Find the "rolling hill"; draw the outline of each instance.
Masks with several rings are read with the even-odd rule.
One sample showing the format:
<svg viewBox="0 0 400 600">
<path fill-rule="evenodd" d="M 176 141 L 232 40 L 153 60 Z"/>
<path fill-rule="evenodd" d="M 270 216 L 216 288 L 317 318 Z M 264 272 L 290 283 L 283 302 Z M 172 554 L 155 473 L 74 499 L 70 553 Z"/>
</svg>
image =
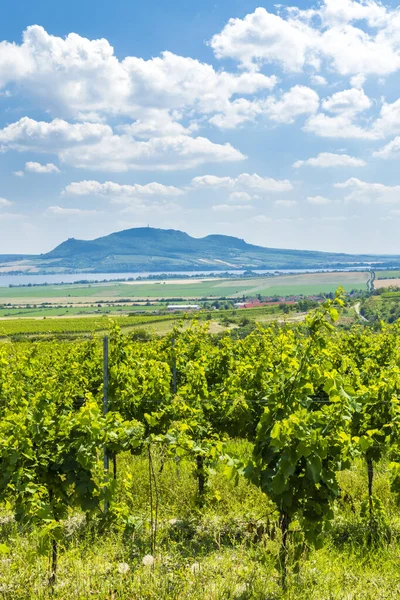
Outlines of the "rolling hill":
<svg viewBox="0 0 400 600">
<path fill-rule="evenodd" d="M 267 248 L 250 244 L 239 238 L 221 235 L 210 235 L 203 238 L 194 238 L 183 232 L 175 230 L 166 230 L 147 227 L 121 231 L 93 240 L 68 239 L 48 253 L 37 256 L 25 256 L 8 255 L 0 256 L 0 269 L 9 272 L 88 272 L 141 272 L 205 270 L 223 271 L 229 269 L 292 269 L 345 268 L 359 266 L 400 266 L 400 256 L 352 255 L 312 251 Z"/>
</svg>

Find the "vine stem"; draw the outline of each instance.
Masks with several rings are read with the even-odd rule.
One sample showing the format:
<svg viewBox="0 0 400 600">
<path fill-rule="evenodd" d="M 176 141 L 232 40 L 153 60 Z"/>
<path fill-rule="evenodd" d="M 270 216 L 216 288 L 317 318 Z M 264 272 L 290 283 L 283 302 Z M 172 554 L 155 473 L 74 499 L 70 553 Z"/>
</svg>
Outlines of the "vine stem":
<svg viewBox="0 0 400 600">
<path fill-rule="evenodd" d="M 159 493 L 152 455 L 151 451 L 151 447 L 149 443 L 148 452 L 149 475 L 150 491 L 150 508 L 151 516 L 150 520 L 151 532 L 151 550 L 153 557 L 155 556 L 157 540 L 158 521 L 159 501 Z"/>
<path fill-rule="evenodd" d="M 282 535 L 281 542 L 280 556 L 281 572 L 281 585 L 284 592 L 287 588 L 287 573 L 288 553 L 288 549 L 290 518 L 289 514 L 285 511 L 281 511 L 280 527 Z"/>
</svg>

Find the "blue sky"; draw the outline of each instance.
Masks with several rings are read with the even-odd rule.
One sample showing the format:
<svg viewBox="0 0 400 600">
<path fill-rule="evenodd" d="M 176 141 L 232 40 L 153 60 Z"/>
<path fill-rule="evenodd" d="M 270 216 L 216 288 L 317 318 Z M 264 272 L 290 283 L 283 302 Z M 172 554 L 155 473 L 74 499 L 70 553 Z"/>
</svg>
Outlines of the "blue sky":
<svg viewBox="0 0 400 600">
<path fill-rule="evenodd" d="M 400 110 L 399 87 L 400 55 L 400 12 L 396 2 L 382 4 L 373 0 L 327 0 L 279 4 L 234 0 L 193 2 L 149 0 L 145 3 L 122 1 L 23 2 L 7 5 L 0 23 L 0 253 L 45 252 L 68 237 L 89 239 L 130 227 L 147 225 L 180 229 L 198 237 L 212 233 L 234 235 L 264 246 L 352 252 L 400 253 L 398 230 L 400 222 Z"/>
</svg>

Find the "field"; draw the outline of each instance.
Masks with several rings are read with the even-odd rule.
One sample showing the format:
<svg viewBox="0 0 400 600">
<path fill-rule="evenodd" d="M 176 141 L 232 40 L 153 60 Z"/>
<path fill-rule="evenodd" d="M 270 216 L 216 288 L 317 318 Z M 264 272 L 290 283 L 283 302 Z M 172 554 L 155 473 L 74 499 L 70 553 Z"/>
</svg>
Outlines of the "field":
<svg viewBox="0 0 400 600">
<path fill-rule="evenodd" d="M 267 320 L 300 317 L 280 314 L 277 307 L 236 311 L 214 311 L 212 320 L 168 332 L 177 316 L 147 322 L 149 327 L 165 326 L 165 336 L 140 342 L 115 331 L 110 333 L 108 370 L 104 371 L 102 343 L 98 338 L 84 341 L 9 342 L 0 345 L 0 596 L 6 600 L 157 599 L 210 600 L 344 600 L 398 599 L 399 594 L 400 519 L 398 509 L 400 494 L 400 407 L 399 334 L 396 325 L 376 333 L 363 324 L 349 331 L 334 326 L 343 310 L 339 297 L 310 313 L 306 325 L 293 323 L 284 328 Z M 265 324 L 242 337 L 218 322 L 236 320 L 239 313 Z M 141 322 L 138 317 L 119 319 L 125 331 Z M 103 381 L 106 372 L 108 395 L 104 396 Z M 110 411 L 103 415 L 104 397 Z M 105 324 L 93 320 L 93 330 Z M 91 322 L 90 317 L 70 321 Z M 30 320 L 2 321 L 22 324 Z M 46 320 L 67 323 L 69 319 Z"/>
<path fill-rule="evenodd" d="M 156 300 L 172 298 L 190 299 L 227 297 L 238 298 L 260 294 L 264 296 L 273 296 L 312 295 L 322 293 L 333 293 L 341 284 L 347 292 L 353 289 L 364 290 L 370 275 L 366 272 L 339 272 L 337 273 L 322 273 L 237 279 L 212 279 L 170 280 L 162 281 L 75 285 L 53 285 L 33 287 L 24 287 L 0 288 L 0 303 L 9 304 L 40 304 L 44 302 L 62 304 L 95 303 L 99 301 L 112 301 L 124 299 L 129 301 L 142 300 Z"/>
<path fill-rule="evenodd" d="M 391 287 L 400 287 L 400 278 L 392 278 L 390 279 L 379 279 L 375 280 L 374 285 L 374 289 L 379 289 Z"/>
<path fill-rule="evenodd" d="M 386 279 L 399 279 L 400 277 L 400 270 L 394 270 L 389 270 L 375 271 L 376 277 L 377 280 Z"/>
</svg>

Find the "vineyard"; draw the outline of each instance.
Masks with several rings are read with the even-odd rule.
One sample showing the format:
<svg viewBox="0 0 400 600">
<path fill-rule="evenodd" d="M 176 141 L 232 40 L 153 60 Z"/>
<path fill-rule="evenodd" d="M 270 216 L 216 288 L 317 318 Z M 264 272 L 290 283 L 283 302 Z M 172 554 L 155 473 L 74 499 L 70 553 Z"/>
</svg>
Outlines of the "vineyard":
<svg viewBox="0 0 400 600">
<path fill-rule="evenodd" d="M 18 319 L 2 320 L 0 323 L 0 338 L 29 335 L 65 335 L 88 334 L 99 332 L 106 332 L 109 327 L 109 320 L 107 315 L 96 317 L 36 319 Z M 135 326 L 139 326 L 176 319 L 173 315 L 154 316 L 150 315 L 136 316 L 115 317 L 115 321 L 121 329 Z"/>
<path fill-rule="evenodd" d="M 398 598 L 400 594 L 399 562 L 400 544 L 400 325 L 381 325 L 377 332 L 358 324 L 347 330 L 335 327 L 344 304 L 340 291 L 299 323 L 261 325 L 241 340 L 229 335 L 210 336 L 207 323 L 194 322 L 188 329 L 175 328 L 164 337 L 137 342 L 114 323 L 102 344 L 100 339 L 1 344 L 0 351 L 0 597 L 11 600 L 31 598 L 92 598 L 277 599 L 336 599 Z"/>
</svg>

